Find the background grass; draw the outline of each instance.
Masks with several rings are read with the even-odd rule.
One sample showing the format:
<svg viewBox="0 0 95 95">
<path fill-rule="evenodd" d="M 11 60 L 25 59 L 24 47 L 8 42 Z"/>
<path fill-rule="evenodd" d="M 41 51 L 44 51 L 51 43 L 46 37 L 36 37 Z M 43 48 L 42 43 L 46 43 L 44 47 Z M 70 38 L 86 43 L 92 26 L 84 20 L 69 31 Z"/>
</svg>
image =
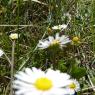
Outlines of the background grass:
<svg viewBox="0 0 95 95">
<path fill-rule="evenodd" d="M 0 0 L 0 24 L 2 25 L 6 24 L 13 25 L 19 25 L 14 27 L 13 26 L 9 26 L 5 27 L 6 26 L 0 26 L 0 48 L 1 48 L 6 52 L 7 56 L 11 59 L 11 54 L 12 42 L 9 38 L 10 33 L 16 32 L 17 33 L 21 35 L 17 41 L 16 39 L 15 56 L 14 73 L 26 67 L 31 67 L 35 66 L 36 67 L 41 68 L 44 70 L 50 67 L 55 66 L 55 69 L 59 69 L 63 72 L 67 72 L 68 73 L 79 80 L 81 84 L 81 88 L 84 89 L 92 86 L 89 80 L 88 76 L 89 74 L 90 78 L 94 85 L 95 85 L 95 0 L 39 0 L 44 3 L 46 5 L 35 2 L 34 2 L 30 0 L 26 1 L 26 2 L 22 0 L 13 0 L 15 1 L 11 2 L 8 0 Z M 46 50 L 40 51 L 36 49 L 35 49 L 38 42 L 41 38 L 45 38 L 49 36 L 49 35 L 53 35 L 59 31 L 60 35 L 64 34 L 69 36 L 71 40 L 74 36 L 78 36 L 80 38 L 81 44 L 77 45 L 69 45 L 61 51 L 57 51 L 57 53 L 51 50 Z M 5 57 L 3 55 L 1 59 L 0 57 L 0 95 L 9 95 L 10 89 L 10 84 L 9 86 L 10 80 L 10 66 Z M 69 22 L 68 26 L 68 28 L 61 32 L 58 30 L 54 31 L 49 30 L 50 27 L 60 24 L 66 24 Z M 91 88 L 90 90 L 86 89 L 88 90 L 84 90 L 78 95 L 95 95 L 94 91 Z M 18 26 L 21 25 L 31 25 L 33 26 L 24 27 Z M 71 18 L 70 23 L 68 15 L 66 16 L 67 13 L 69 13 Z"/>
</svg>

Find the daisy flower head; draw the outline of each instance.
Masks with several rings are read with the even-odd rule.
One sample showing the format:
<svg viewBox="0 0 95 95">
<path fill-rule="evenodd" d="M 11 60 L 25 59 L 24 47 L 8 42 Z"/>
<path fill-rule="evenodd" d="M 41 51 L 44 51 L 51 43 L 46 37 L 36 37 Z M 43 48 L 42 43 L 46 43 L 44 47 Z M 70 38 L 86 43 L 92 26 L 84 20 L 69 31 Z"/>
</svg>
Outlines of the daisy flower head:
<svg viewBox="0 0 95 95">
<path fill-rule="evenodd" d="M 67 86 L 67 90 L 70 94 L 71 95 L 74 93 L 79 91 L 80 89 L 80 85 L 78 81 L 74 79 L 72 79 L 70 84 Z"/>
<path fill-rule="evenodd" d="M 62 73 L 58 70 L 55 71 L 51 69 L 49 69 L 46 71 L 45 72 L 39 69 L 33 67 L 32 69 L 28 68 L 24 69 L 26 70 L 24 71 L 17 72 L 19 73 L 15 75 L 15 79 L 16 78 L 13 82 L 13 88 L 17 90 L 15 90 L 15 95 L 65 95 L 69 94 L 67 90 L 64 88 L 71 83 L 70 78 L 70 76 L 68 74 L 64 73 Z"/>
<path fill-rule="evenodd" d="M 66 29 L 67 27 L 67 25 L 65 24 L 61 24 L 63 25 L 57 25 L 52 27 L 53 30 L 57 30 Z"/>
<path fill-rule="evenodd" d="M 47 29 L 48 33 L 52 33 L 52 29 L 48 27 Z"/>
<path fill-rule="evenodd" d="M 16 33 L 12 33 L 8 36 L 13 40 L 19 39 L 18 38 L 19 35 Z"/>
<path fill-rule="evenodd" d="M 77 45 L 80 44 L 80 38 L 77 36 L 76 36 L 72 38 L 72 43 L 73 45 Z"/>
<path fill-rule="evenodd" d="M 4 54 L 3 50 L 0 49 L 0 57 Z"/>
<path fill-rule="evenodd" d="M 65 47 L 65 44 L 70 43 L 68 42 L 72 42 L 71 41 L 68 36 L 65 35 L 59 36 L 59 33 L 56 33 L 55 37 L 51 36 L 50 35 L 47 39 L 41 40 L 39 41 L 38 46 L 39 49 L 45 49 L 51 46 L 58 45 L 59 45 L 60 48 Z"/>
</svg>

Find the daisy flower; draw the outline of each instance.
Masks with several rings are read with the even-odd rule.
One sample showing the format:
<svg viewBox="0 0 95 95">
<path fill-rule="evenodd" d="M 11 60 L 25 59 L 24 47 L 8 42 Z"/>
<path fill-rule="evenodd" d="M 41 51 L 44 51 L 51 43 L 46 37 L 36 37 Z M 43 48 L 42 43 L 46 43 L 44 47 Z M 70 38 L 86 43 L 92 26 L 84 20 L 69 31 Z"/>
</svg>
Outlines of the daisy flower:
<svg viewBox="0 0 95 95">
<path fill-rule="evenodd" d="M 81 39 L 77 36 L 76 36 L 72 38 L 72 45 L 77 45 L 81 43 L 80 40 Z"/>
<path fill-rule="evenodd" d="M 74 42 L 78 42 L 80 40 L 79 37 L 75 36 L 76 37 L 73 37 L 72 41 Z"/>
<path fill-rule="evenodd" d="M 67 87 L 67 91 L 71 94 L 68 95 L 72 95 L 74 93 L 79 91 L 80 89 L 80 85 L 78 81 L 73 79 L 74 80 L 70 80 L 72 81 L 71 84 L 70 83 Z"/>
<path fill-rule="evenodd" d="M 45 49 L 51 46 L 55 45 L 59 45 L 60 48 L 64 47 L 65 45 L 66 44 L 72 41 L 68 38 L 69 37 L 65 35 L 59 36 L 59 33 L 56 33 L 55 37 L 51 36 L 50 35 L 47 39 L 41 40 L 39 41 L 38 46 L 39 49 Z"/>
<path fill-rule="evenodd" d="M 13 40 L 19 39 L 18 38 L 18 34 L 16 33 L 12 33 L 8 36 Z"/>
<path fill-rule="evenodd" d="M 0 49 L 0 57 L 4 54 L 3 50 Z"/>
<path fill-rule="evenodd" d="M 65 24 L 61 24 L 63 25 L 59 25 L 52 27 L 53 30 L 57 30 L 66 29 L 67 27 L 67 25 Z"/>
<path fill-rule="evenodd" d="M 39 69 L 36 69 L 34 66 L 32 69 L 28 68 L 24 69 L 26 70 L 22 72 L 23 71 L 17 72 L 19 73 L 15 75 L 15 79 L 16 78 L 13 83 L 13 88 L 17 90 L 15 90 L 15 95 L 65 95 L 69 94 L 65 87 L 70 84 L 71 84 L 70 77 L 68 74 L 64 73 L 62 73 L 58 70 L 55 71 L 51 69 L 49 69 L 46 71 L 45 72 Z"/>
</svg>

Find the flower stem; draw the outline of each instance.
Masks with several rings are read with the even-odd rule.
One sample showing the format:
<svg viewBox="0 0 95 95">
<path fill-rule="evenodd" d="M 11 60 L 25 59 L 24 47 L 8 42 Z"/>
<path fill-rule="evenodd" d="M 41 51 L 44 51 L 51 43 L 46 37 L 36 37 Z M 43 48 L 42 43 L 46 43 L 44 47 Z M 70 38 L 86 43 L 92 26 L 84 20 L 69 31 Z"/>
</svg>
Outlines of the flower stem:
<svg viewBox="0 0 95 95">
<path fill-rule="evenodd" d="M 14 58 L 15 46 L 15 40 L 13 40 L 12 43 L 12 53 L 11 66 L 11 84 L 10 91 L 10 95 L 13 95 L 13 87 L 12 89 L 13 84 L 14 76 L 13 78 L 14 72 Z"/>
</svg>

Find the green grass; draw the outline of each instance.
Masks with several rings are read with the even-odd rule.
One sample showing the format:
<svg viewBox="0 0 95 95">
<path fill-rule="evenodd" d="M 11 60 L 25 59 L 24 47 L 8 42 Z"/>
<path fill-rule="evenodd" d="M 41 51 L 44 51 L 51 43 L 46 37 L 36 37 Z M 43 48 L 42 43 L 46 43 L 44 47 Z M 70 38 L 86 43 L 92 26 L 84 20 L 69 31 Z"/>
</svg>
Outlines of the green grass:
<svg viewBox="0 0 95 95">
<path fill-rule="evenodd" d="M 40 4 L 36 2 L 31 2 L 33 1 L 29 0 L 25 2 L 22 0 L 15 0 L 14 2 L 10 3 L 9 4 L 9 0 L 0 0 L 0 25 L 6 25 L 4 24 L 11 25 L 18 25 L 16 26 L 0 26 L 0 48 L 2 48 L 10 60 L 11 58 L 12 46 L 12 42 L 10 38 L 9 37 L 10 34 L 14 32 L 18 33 L 20 36 L 16 41 L 15 50 L 14 57 L 15 55 L 14 72 L 14 73 L 25 68 L 26 67 L 30 67 L 30 68 L 34 66 L 38 68 L 42 68 L 44 70 L 53 66 L 54 66 L 54 69 L 58 69 L 62 71 L 62 72 L 66 72 L 70 74 L 73 77 L 79 80 L 81 84 L 81 88 L 84 89 L 90 87 L 91 87 L 88 76 L 89 75 L 91 80 L 95 86 L 95 79 L 94 81 L 95 75 L 95 0 L 40 0 L 43 2 L 48 5 L 46 5 Z M 71 40 L 74 36 L 78 36 L 80 39 L 81 44 L 75 45 L 73 45 L 69 44 L 65 49 L 64 47 L 62 51 L 54 52 L 54 50 L 41 50 L 35 49 L 37 45 L 39 40 L 43 37 L 44 38 L 48 37 L 49 35 L 53 35 L 58 32 L 66 35 L 68 35 Z M 5 56 L 3 55 L 0 59 L 0 95 L 9 95 L 10 91 L 10 76 L 11 78 L 10 71 L 10 65 L 7 60 Z M 69 21 L 68 28 L 61 32 L 59 30 L 53 31 L 55 30 L 49 31 L 47 27 L 51 28 L 53 26 L 65 23 L 66 25 Z M 86 95 L 83 93 L 91 93 L 88 95 L 94 95 L 95 93 L 91 90 L 93 89 L 87 90 L 82 90 L 80 95 Z M 18 26 L 21 25 L 31 25 L 33 26 L 24 27 Z M 65 15 L 69 12 L 71 19 L 67 16 Z M 52 56 L 49 55 L 51 54 Z"/>
</svg>

